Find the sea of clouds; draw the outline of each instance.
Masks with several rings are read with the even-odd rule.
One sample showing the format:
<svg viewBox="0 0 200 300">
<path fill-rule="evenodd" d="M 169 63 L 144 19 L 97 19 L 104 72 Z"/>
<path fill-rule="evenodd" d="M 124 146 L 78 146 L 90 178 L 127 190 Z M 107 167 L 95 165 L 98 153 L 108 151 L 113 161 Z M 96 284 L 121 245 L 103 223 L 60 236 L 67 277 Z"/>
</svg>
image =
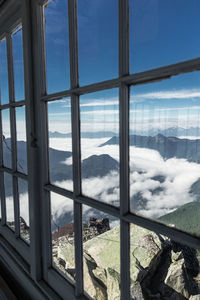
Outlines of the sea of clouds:
<svg viewBox="0 0 200 300">
<path fill-rule="evenodd" d="M 195 200 L 190 191 L 191 185 L 200 178 L 200 165 L 195 163 L 188 162 L 187 160 L 174 158 L 164 160 L 158 152 L 154 150 L 142 148 L 138 148 L 131 146 L 130 149 L 130 196 L 131 198 L 139 192 L 146 201 L 145 207 L 137 209 L 136 213 L 152 218 L 157 218 L 174 210 L 184 204 Z M 95 177 L 82 180 L 82 190 L 83 194 L 95 199 L 118 206 L 119 204 L 119 171 L 112 171 L 104 177 Z M 81 139 L 81 148 L 82 160 L 94 155 L 107 154 L 119 162 L 119 145 L 109 145 L 102 147 L 98 146 L 106 142 L 108 138 L 101 139 Z M 51 192 L 51 206 L 53 219 L 58 220 L 60 216 L 66 213 L 72 214 L 73 208 L 73 201 Z M 50 147 L 60 150 L 71 151 L 71 138 L 52 138 L 50 141 Z M 20 214 L 29 225 L 28 208 L 28 198 L 27 193 L 20 195 Z M 12 221 L 14 218 L 13 199 L 8 196 L 6 200 L 7 214 L 8 221 Z M 68 181 L 56 182 L 55 184 L 61 187 L 71 190 L 73 189 L 73 183 L 69 179 Z M 86 206 L 84 206 L 83 214 L 85 219 L 93 214 L 93 210 Z M 151 179 L 158 175 L 164 178 L 163 182 Z M 72 164 L 72 157 L 62 163 L 68 164 Z M 154 194 L 153 191 L 160 188 L 160 192 Z"/>
</svg>

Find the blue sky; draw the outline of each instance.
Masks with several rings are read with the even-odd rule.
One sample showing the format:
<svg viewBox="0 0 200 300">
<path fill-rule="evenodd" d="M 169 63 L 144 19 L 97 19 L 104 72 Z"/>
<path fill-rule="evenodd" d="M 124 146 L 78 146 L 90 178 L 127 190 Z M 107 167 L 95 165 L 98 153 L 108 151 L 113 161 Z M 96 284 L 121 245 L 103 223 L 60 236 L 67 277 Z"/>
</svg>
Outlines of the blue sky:
<svg viewBox="0 0 200 300">
<path fill-rule="evenodd" d="M 200 0 L 130 0 L 130 69 L 132 73 L 146 70 L 200 56 L 200 40 L 199 36 L 200 20 Z M 107 79 L 118 77 L 118 0 L 78 0 L 78 40 L 80 85 L 85 85 Z M 149 84 L 131 88 L 131 102 L 130 106 L 131 114 L 131 122 L 140 122 L 147 119 L 158 118 L 162 122 L 167 121 L 170 127 L 170 119 L 177 120 L 177 126 L 181 118 L 193 119 L 193 125 L 199 114 L 200 89 L 199 71 L 189 74 L 181 75 L 162 82 Z M 67 16 L 68 12 L 67 0 L 57 0 L 50 2 L 45 9 L 47 88 L 48 93 L 58 92 L 70 88 L 69 55 L 68 24 Z M 94 122 L 118 123 L 118 112 L 119 108 L 118 97 L 118 89 L 109 90 L 81 96 L 80 102 L 81 106 L 81 122 L 91 122 L 94 126 Z M 15 89 L 16 100 L 21 100 L 24 96 L 22 46 L 22 35 L 19 31 L 13 36 Z M 8 103 L 7 65 L 5 58 L 5 40 L 0 45 L 0 62 L 1 96 L 2 103 Z M 49 104 L 49 118 L 54 122 L 69 120 L 68 116 L 70 113 L 69 100 L 67 105 L 62 100 L 53 104 Z"/>
<path fill-rule="evenodd" d="M 193 58 L 200 56 L 200 39 L 198 39 L 200 24 L 199 14 L 200 10 L 200 0 L 171 0 L 167 1 L 161 0 L 130 0 L 130 72 L 138 72 Z M 80 85 L 90 84 L 94 82 L 117 77 L 118 71 L 118 0 L 88 0 L 84 1 L 78 0 L 78 21 L 79 63 Z M 195 119 L 199 114 L 199 101 L 200 97 L 199 72 L 181 75 L 165 81 L 131 88 L 130 118 L 132 123 L 146 119 L 157 119 L 169 125 L 182 126 L 187 123 L 186 118 L 192 119 L 195 126 Z M 68 31 L 66 19 L 67 13 L 66 1 L 56 1 L 50 3 L 46 10 L 47 64 L 48 89 L 49 93 L 69 88 L 69 71 L 67 74 L 65 69 L 69 70 L 69 59 L 68 42 L 66 38 Z M 102 120 L 102 127 L 104 122 L 118 123 L 118 89 L 114 89 L 107 91 L 89 94 L 81 97 L 81 122 L 90 122 L 94 125 Z M 49 109 L 49 117 L 57 120 L 65 118 L 62 105 L 56 107 Z M 65 48 L 60 45 L 64 43 Z M 183 121 L 179 122 L 182 116 Z"/>
</svg>

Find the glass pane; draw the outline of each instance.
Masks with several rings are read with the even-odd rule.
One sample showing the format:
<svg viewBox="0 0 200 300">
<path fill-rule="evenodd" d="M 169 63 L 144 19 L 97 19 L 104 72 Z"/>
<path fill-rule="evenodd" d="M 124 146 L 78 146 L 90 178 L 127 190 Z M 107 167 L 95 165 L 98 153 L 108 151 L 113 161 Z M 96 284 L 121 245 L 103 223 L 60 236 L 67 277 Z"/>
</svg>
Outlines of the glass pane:
<svg viewBox="0 0 200 300">
<path fill-rule="evenodd" d="M 27 181 L 18 178 L 19 199 L 20 215 L 20 234 L 22 238 L 28 242 L 30 242 L 30 238 L 29 217 L 29 204 L 28 189 L 28 185 Z"/>
<path fill-rule="evenodd" d="M 103 80 L 114 78 L 118 76 L 118 2 L 115 0 L 88 0 L 86 1 L 78 0 L 78 20 L 79 64 L 80 84 L 84 85 Z"/>
<path fill-rule="evenodd" d="M 178 76 L 166 81 L 133 88 L 131 91 L 130 114 L 130 183 L 131 211 L 136 212 L 144 216 L 160 220 L 169 224 L 173 224 L 180 229 L 194 233 L 199 234 L 199 225 L 196 221 L 200 215 L 200 203 L 199 199 L 200 183 L 200 154 L 200 106 L 199 73 L 195 72 L 194 73 Z"/>
<path fill-rule="evenodd" d="M 13 184 L 12 177 L 10 174 L 6 173 L 4 173 L 4 180 L 5 188 L 6 206 L 6 211 L 7 225 L 13 229 L 13 230 L 15 229 L 14 216 L 14 207 L 13 190 Z"/>
<path fill-rule="evenodd" d="M 102 201 L 118 206 L 119 204 L 119 146 L 117 142 L 119 138 L 119 112 L 118 89 L 114 89 L 107 91 L 94 93 L 80 97 L 81 134 L 81 144 L 82 166 L 82 190 L 83 194 L 96 199 Z M 117 144 L 112 145 L 113 141 Z"/>
<path fill-rule="evenodd" d="M 130 0 L 130 56 L 131 72 L 138 72 L 162 66 L 167 65 L 194 58 L 199 57 L 200 47 L 199 31 L 200 23 L 199 15 L 200 13 L 200 2 L 197 0 L 179 0 L 161 1 L 147 0 L 143 1 L 139 0 Z"/>
<path fill-rule="evenodd" d="M 25 106 L 21 106 L 23 107 L 16 108 L 16 119 L 17 147 L 17 169 L 21 172 L 23 173 L 27 173 L 27 161 L 26 134 L 26 123 L 25 110 Z"/>
<path fill-rule="evenodd" d="M 3 153 L 4 165 L 7 167 L 11 168 L 12 166 L 12 158 L 11 141 L 10 123 L 10 113 L 9 109 L 5 109 L 7 110 L 2 110 L 2 122 L 3 140 Z"/>
<path fill-rule="evenodd" d="M 45 15 L 45 31 L 46 53 L 46 61 L 47 83 L 47 93 L 49 94 L 60 91 L 64 90 L 69 89 L 70 83 L 69 57 L 69 48 L 68 25 L 68 1 L 66 0 L 61 1 L 57 0 L 49 2 L 44 11 Z"/>
<path fill-rule="evenodd" d="M 1 100 L 1 104 L 5 104 L 9 103 L 9 96 L 8 81 L 8 77 L 7 60 L 7 53 L 6 40 L 4 40 L 0 42 L 0 82 Z"/>
<path fill-rule="evenodd" d="M 13 56 L 14 70 L 15 90 L 15 101 L 23 100 L 25 98 L 24 91 L 24 72 L 23 53 L 23 49 L 22 32 L 22 28 L 20 28 L 12 35 L 13 45 Z"/>
<path fill-rule="evenodd" d="M 88 295 L 94 299 L 100 299 L 104 300 L 111 299 L 120 299 L 120 229 L 119 220 L 109 215 L 94 209 L 88 206 L 83 205 L 83 253 L 84 289 Z"/>
<path fill-rule="evenodd" d="M 143 228 L 132 224 L 130 230 L 130 263 L 131 289 L 131 299 L 192 299 L 198 299 L 199 295 L 199 286 L 200 270 L 199 266 L 200 258 L 200 250 L 192 248 L 174 241 L 172 239 L 165 237 Z"/>
<path fill-rule="evenodd" d="M 65 274 L 69 279 L 74 280 L 75 278 L 75 269 L 74 246 L 74 221 L 73 204 L 73 200 L 59 195 L 55 193 L 51 192 L 51 219 L 52 229 L 51 227 L 52 233 L 52 253 L 53 265 Z"/>
<path fill-rule="evenodd" d="M 49 154 L 50 174 L 50 178 L 51 182 L 58 186 L 73 191 L 72 170 L 72 149 L 71 126 L 71 100 L 67 99 L 51 102 L 48 103 L 49 135 Z"/>
</svg>

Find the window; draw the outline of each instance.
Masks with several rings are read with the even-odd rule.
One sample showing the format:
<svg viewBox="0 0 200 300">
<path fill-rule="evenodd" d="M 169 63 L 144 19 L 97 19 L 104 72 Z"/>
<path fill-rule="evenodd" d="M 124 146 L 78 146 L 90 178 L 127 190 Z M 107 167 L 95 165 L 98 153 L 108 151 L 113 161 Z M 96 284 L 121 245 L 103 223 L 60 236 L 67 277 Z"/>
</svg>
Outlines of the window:
<svg viewBox="0 0 200 300">
<path fill-rule="evenodd" d="M 199 236 L 199 94 L 198 22 L 199 3 L 195 0 L 190 2 L 178 0 L 173 3 L 161 3 L 157 1 L 117 0 L 108 1 L 74 0 L 30 1 L 20 0 L 20 9 L 14 6 L 15 13 L 0 31 L 0 79 L 1 89 L 0 120 L 0 148 L 1 219 L 0 232 L 5 242 L 16 249 L 16 262 L 36 284 L 40 291 L 54 299 L 130 299 L 136 297 L 148 298 L 159 294 L 161 298 L 181 296 L 187 299 L 192 295 L 200 294 L 198 286 L 200 241 Z M 175 290 L 171 277 L 175 267 L 181 279 L 187 274 L 187 282 L 182 289 Z M 183 25 L 188 19 L 188 26 Z"/>
</svg>

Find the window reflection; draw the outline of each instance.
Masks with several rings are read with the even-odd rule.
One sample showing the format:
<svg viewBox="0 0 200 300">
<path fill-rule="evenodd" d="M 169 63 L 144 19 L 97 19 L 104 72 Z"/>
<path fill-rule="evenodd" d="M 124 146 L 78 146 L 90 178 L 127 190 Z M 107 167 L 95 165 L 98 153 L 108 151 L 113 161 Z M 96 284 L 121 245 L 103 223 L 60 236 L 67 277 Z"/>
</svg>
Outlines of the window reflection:
<svg viewBox="0 0 200 300">
<path fill-rule="evenodd" d="M 85 95 L 80 97 L 81 136 L 82 174 L 82 192 L 83 194 L 96 199 L 102 201 L 118 206 L 119 204 L 119 145 L 116 144 L 119 139 L 119 110 L 118 89 L 114 89 L 109 91 L 93 93 L 90 95 Z M 115 144 L 112 145 L 113 140 Z"/>
<path fill-rule="evenodd" d="M 6 41 L 5 39 L 1 41 L 0 42 L 0 79 L 1 97 L 1 104 L 8 104 L 9 102 L 9 97 L 8 80 L 8 76 L 7 59 L 7 52 Z"/>
<path fill-rule="evenodd" d="M 53 102 L 49 102 L 48 106 L 49 142 L 49 156 L 50 178 L 51 182 L 58 186 L 73 191 L 72 170 L 72 148 L 71 125 L 71 99 L 64 99 L 62 100 L 55 101 Z"/>
<path fill-rule="evenodd" d="M 6 110 L 2 110 L 2 124 L 3 142 L 3 155 L 4 165 L 7 167 L 11 168 L 12 166 L 12 156 L 11 139 L 10 122 L 10 113 L 9 109 L 4 109 Z"/>
<path fill-rule="evenodd" d="M 13 190 L 13 182 L 12 175 L 8 174 L 9 173 L 4 173 L 4 179 L 5 189 L 6 207 L 6 215 L 7 225 L 13 230 L 15 229 L 14 212 L 14 207 Z"/>
<path fill-rule="evenodd" d="M 30 242 L 30 238 L 29 211 L 29 206 L 28 189 L 28 185 L 27 181 L 23 180 L 19 178 L 18 181 L 19 199 L 20 218 L 20 233 L 21 237 L 27 242 Z"/>
<path fill-rule="evenodd" d="M 131 73 L 144 71 L 158 67 L 175 63 L 199 57 L 200 45 L 200 40 L 198 39 L 200 22 L 199 18 L 200 8 L 200 2 L 197 0 L 175 0 L 171 1 L 147 0 L 143 1 L 139 0 L 130 0 L 130 65 Z"/>
<path fill-rule="evenodd" d="M 131 284 L 130 288 L 131 292 L 131 299 L 195 299 L 199 294 L 199 286 L 200 270 L 199 266 L 200 258 L 200 254 L 199 250 L 187 246 L 174 241 L 174 240 L 138 226 L 131 223 L 130 230 L 130 268 Z"/>
<path fill-rule="evenodd" d="M 70 80 L 69 73 L 70 75 L 69 64 L 69 48 L 68 25 L 68 1 L 66 0 L 63 1 L 55 0 L 49 2 L 46 6 L 44 10 L 45 16 L 45 31 L 46 53 L 46 61 L 47 83 L 47 93 L 49 94 L 60 91 L 64 90 L 69 89 L 70 84 Z"/>
<path fill-rule="evenodd" d="M 23 106 L 24 107 L 16 108 L 16 124 L 17 144 L 17 168 L 20 172 L 25 173 L 27 173 L 27 150 L 26 131 L 26 124 L 25 111 L 25 107 Z"/>
<path fill-rule="evenodd" d="M 80 81 L 81 85 L 84 85 L 103 80 L 114 78 L 118 76 L 118 2 L 114 0 L 105 1 L 107 0 L 88 0 L 86 1 L 78 0 L 78 21 L 79 67 Z"/>
<path fill-rule="evenodd" d="M 131 210 L 147 217 L 153 218 L 192 233 L 199 234 L 199 227 L 196 222 L 200 215 L 199 189 L 200 179 L 200 139 L 199 135 L 200 123 L 200 108 L 199 103 L 200 91 L 197 84 L 199 77 L 198 73 L 194 73 L 175 77 L 171 80 L 139 87 L 134 87 L 131 91 L 130 114 L 130 201 Z"/>
<path fill-rule="evenodd" d="M 53 266 L 59 270 L 64 274 L 71 280 L 75 280 L 75 269 L 74 246 L 74 223 L 73 204 L 73 200 L 64 197 L 52 192 L 51 195 L 51 219 L 52 241 L 52 254 Z"/>
<path fill-rule="evenodd" d="M 94 299 L 99 299 L 103 300 L 110 299 L 120 299 L 120 229 L 119 220 L 111 216 L 86 205 L 83 205 L 83 263 L 84 289 L 87 294 Z"/>
<path fill-rule="evenodd" d="M 14 71 L 15 91 L 15 101 L 24 100 L 24 71 L 23 54 L 23 50 L 22 31 L 22 27 L 20 27 L 13 33 L 12 37 L 13 45 L 13 57 Z"/>
</svg>

